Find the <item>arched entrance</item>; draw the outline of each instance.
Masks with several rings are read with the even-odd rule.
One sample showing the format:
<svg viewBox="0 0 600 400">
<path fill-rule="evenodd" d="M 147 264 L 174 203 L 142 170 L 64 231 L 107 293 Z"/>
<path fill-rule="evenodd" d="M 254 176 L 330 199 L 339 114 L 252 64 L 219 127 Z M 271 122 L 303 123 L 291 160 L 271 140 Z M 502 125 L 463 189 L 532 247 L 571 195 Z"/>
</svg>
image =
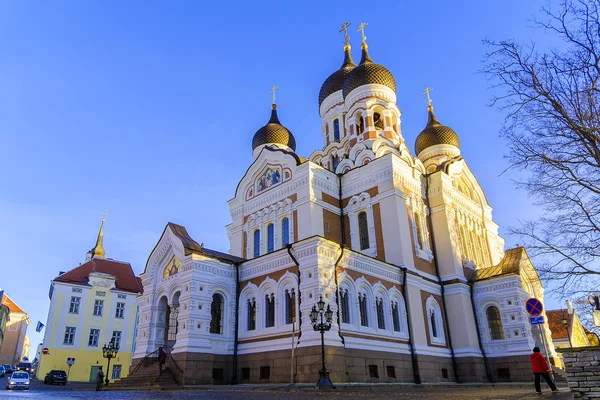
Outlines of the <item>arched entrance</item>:
<svg viewBox="0 0 600 400">
<path fill-rule="evenodd" d="M 168 301 L 166 296 L 162 296 L 159 300 L 157 309 L 158 313 L 157 336 L 156 335 L 157 344 L 161 345 L 167 342 L 169 326 L 168 322 L 169 320 L 169 310 Z"/>
<path fill-rule="evenodd" d="M 179 309 L 179 305 L 180 291 L 177 291 L 173 296 L 172 303 L 171 307 L 168 308 L 167 315 L 168 326 L 165 337 L 165 341 L 167 346 L 171 349 L 174 347 L 179 327 L 178 317 Z"/>
</svg>

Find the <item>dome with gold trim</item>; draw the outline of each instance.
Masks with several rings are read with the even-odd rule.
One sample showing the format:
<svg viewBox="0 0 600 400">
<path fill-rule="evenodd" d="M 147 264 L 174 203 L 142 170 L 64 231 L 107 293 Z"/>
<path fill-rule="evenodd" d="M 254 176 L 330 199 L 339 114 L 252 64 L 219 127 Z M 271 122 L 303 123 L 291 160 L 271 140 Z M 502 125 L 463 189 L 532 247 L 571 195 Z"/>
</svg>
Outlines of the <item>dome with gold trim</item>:
<svg viewBox="0 0 600 400">
<path fill-rule="evenodd" d="M 433 108 L 430 104 L 428 108 L 428 122 L 425 128 L 417 137 L 415 141 L 415 151 L 417 156 L 425 149 L 432 146 L 442 144 L 452 145 L 460 149 L 460 141 L 456 132 L 447 126 L 441 124 L 434 115 Z"/>
<path fill-rule="evenodd" d="M 343 64 L 338 70 L 334 72 L 326 79 L 321 87 L 319 94 L 319 108 L 327 97 L 336 92 L 343 89 L 345 79 L 347 76 L 356 66 L 352 59 L 349 44 L 344 47 L 345 56 Z"/>
<path fill-rule="evenodd" d="M 262 145 L 271 143 L 285 145 L 295 152 L 296 146 L 295 139 L 291 132 L 280 123 L 277 114 L 276 105 L 273 103 L 271 117 L 267 124 L 259 129 L 255 134 L 252 141 L 252 146 L 253 150 Z"/>
<path fill-rule="evenodd" d="M 355 89 L 361 86 L 369 84 L 378 84 L 386 86 L 396 92 L 396 83 L 394 78 L 390 71 L 382 65 L 374 63 L 369 56 L 366 44 L 363 44 L 362 49 L 362 57 L 359 65 L 348 74 L 343 85 L 343 95 L 344 99 Z"/>
</svg>

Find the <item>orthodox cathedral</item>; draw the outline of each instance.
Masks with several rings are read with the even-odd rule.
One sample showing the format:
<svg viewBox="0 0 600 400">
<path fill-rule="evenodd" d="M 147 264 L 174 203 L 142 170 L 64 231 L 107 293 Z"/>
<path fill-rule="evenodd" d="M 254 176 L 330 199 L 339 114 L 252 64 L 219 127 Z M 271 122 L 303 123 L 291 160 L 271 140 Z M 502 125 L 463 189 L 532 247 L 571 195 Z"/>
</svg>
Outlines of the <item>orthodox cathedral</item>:
<svg viewBox="0 0 600 400">
<path fill-rule="evenodd" d="M 461 153 L 459 135 L 437 119 L 428 93 L 427 122 L 410 150 L 401 130 L 401 112 L 396 103 L 396 82 L 391 72 L 371 58 L 363 26 L 360 63 L 354 63 L 347 35 L 342 66 L 323 81 L 318 99 L 323 145 L 306 159 L 296 153 L 295 137 L 279 118 L 274 100 L 269 121 L 255 133 L 251 143 L 254 160 L 240 180 L 228 203 L 232 221 L 227 227 L 230 244 L 229 254 L 211 250 L 191 238 L 184 226 L 168 223 L 141 273 L 144 294 L 138 297 L 139 317 L 132 369 L 161 346 L 167 349 L 182 384 L 317 382 L 321 365 L 321 334 L 313 329 L 310 311 L 321 298 L 333 312 L 331 329 L 324 334 L 325 363 L 333 382 L 451 382 L 518 381 L 530 378 L 529 354 L 551 331 L 530 325 L 523 303 L 530 297 L 543 299 L 544 289 L 524 247 L 506 250 L 485 195 Z M 557 357 L 549 339 L 548 357 Z"/>
</svg>

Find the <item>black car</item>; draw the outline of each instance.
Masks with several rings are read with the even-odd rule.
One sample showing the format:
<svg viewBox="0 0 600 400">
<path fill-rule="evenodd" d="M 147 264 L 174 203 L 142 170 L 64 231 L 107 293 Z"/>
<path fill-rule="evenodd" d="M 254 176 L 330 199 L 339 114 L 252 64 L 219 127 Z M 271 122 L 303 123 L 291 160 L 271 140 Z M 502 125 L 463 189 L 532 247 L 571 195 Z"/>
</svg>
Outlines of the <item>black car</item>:
<svg viewBox="0 0 600 400">
<path fill-rule="evenodd" d="M 15 371 L 24 371 L 28 373 L 32 373 L 32 364 L 29 362 L 21 362 L 19 363 L 18 363 L 15 369 Z"/>
<path fill-rule="evenodd" d="M 10 364 L 5 364 L 3 365 L 5 373 L 8 374 L 12 372 L 13 372 Z"/>
<path fill-rule="evenodd" d="M 63 370 L 51 370 L 51 371 L 47 373 L 46 377 L 44 379 L 44 384 L 60 384 L 65 385 L 67 381 L 67 375 L 65 371 Z"/>
</svg>

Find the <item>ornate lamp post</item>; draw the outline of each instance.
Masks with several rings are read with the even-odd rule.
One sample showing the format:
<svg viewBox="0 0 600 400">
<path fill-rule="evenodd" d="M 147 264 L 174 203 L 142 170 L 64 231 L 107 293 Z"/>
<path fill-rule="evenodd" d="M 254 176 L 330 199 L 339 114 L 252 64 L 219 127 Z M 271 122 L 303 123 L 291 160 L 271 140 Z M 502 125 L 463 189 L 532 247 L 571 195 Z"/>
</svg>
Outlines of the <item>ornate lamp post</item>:
<svg viewBox="0 0 600 400">
<path fill-rule="evenodd" d="M 571 337 L 569 329 L 568 320 L 566 316 L 564 314 L 563 317 L 561 321 L 562 323 L 565 327 L 566 328 L 569 341 L 569 344 L 571 348 L 573 347 L 571 339 Z"/>
<path fill-rule="evenodd" d="M 314 330 L 321 332 L 322 362 L 322 369 L 319 371 L 320 375 L 317 385 L 320 387 L 334 387 L 329 376 L 329 372 L 325 366 L 324 332 L 330 330 L 333 316 L 333 312 L 328 304 L 325 310 L 325 303 L 320 295 L 320 300 L 313 307 L 311 311 L 310 316 Z"/>
<path fill-rule="evenodd" d="M 118 346 L 115 346 L 115 340 L 113 337 L 109 342 L 108 346 L 106 344 L 102 347 L 103 357 L 107 359 L 108 359 L 107 372 L 106 370 L 105 379 L 105 385 L 108 385 L 109 381 L 110 362 L 112 358 L 115 358 L 118 352 L 119 348 Z"/>
</svg>

